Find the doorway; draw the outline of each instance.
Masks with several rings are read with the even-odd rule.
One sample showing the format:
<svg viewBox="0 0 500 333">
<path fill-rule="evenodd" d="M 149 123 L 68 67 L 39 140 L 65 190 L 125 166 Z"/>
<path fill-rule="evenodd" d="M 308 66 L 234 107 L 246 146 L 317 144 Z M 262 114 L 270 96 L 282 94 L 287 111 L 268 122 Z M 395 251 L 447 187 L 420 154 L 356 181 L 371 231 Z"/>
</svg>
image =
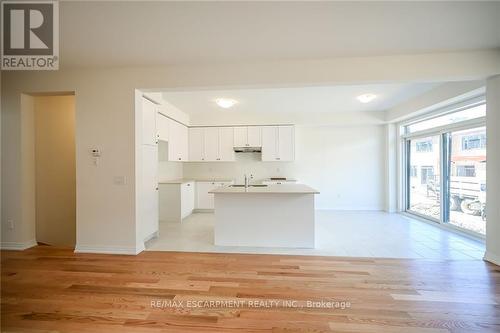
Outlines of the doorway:
<svg viewBox="0 0 500 333">
<path fill-rule="evenodd" d="M 40 244 L 62 247 L 74 247 L 76 242 L 76 170 L 75 147 L 75 96 L 71 93 L 59 95 L 32 95 L 34 140 L 35 217 L 36 241 Z"/>
</svg>

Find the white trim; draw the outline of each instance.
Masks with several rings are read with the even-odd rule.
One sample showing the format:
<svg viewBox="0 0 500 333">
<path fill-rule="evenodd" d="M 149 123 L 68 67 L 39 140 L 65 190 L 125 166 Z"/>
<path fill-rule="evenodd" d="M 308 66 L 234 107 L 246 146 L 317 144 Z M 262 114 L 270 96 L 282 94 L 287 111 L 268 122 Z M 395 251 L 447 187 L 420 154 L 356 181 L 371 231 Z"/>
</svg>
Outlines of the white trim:
<svg viewBox="0 0 500 333">
<path fill-rule="evenodd" d="M 478 118 L 472 119 L 441 126 L 412 133 L 403 135 L 402 134 L 401 138 L 406 139 L 415 139 L 422 138 L 434 135 L 440 135 L 447 132 L 454 131 L 465 130 L 478 127 L 482 127 L 486 126 L 486 117 L 480 117 Z"/>
<path fill-rule="evenodd" d="M 193 211 L 193 213 L 214 213 L 215 211 L 215 209 L 203 209 L 195 208 Z"/>
<path fill-rule="evenodd" d="M 439 103 L 433 106 L 433 109 L 424 112 L 416 116 L 401 121 L 398 123 L 402 126 L 406 126 L 434 118 L 468 109 L 477 106 L 481 105 L 486 103 L 485 88 L 482 88 L 478 90 L 481 94 L 472 98 L 463 99 L 457 102 L 440 106 Z"/>
<path fill-rule="evenodd" d="M 483 258 L 484 260 L 494 264 L 500 266 L 500 256 L 495 255 L 488 251 L 486 251 L 484 256 Z"/>
<path fill-rule="evenodd" d="M 133 255 L 137 255 L 145 249 L 143 245 L 142 248 L 130 247 L 124 247 L 102 246 L 93 246 L 77 245 L 75 248 L 74 253 L 91 253 L 110 254 Z"/>
<path fill-rule="evenodd" d="M 24 242 L 1 242 L 0 244 L 0 248 L 3 250 L 16 250 L 20 251 L 25 250 L 32 247 L 37 246 L 37 243 L 35 239 L 34 239 Z"/>
</svg>

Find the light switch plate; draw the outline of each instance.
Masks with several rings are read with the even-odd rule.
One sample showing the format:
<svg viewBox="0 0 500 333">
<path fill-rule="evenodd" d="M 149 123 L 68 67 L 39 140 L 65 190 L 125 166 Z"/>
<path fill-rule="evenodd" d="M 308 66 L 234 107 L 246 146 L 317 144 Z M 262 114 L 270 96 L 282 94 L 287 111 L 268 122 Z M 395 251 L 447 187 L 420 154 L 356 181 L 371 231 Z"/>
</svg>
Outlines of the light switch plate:
<svg viewBox="0 0 500 333">
<path fill-rule="evenodd" d="M 117 185 L 125 185 L 126 183 L 126 177 L 124 176 L 114 176 L 113 181 L 114 184 Z"/>
</svg>

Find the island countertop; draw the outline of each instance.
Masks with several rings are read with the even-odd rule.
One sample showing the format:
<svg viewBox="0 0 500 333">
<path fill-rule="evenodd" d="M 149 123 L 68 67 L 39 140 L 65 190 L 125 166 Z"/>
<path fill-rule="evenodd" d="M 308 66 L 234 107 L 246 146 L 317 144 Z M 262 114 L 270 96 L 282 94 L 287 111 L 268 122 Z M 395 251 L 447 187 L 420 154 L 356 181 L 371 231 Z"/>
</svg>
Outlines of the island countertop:
<svg viewBox="0 0 500 333">
<path fill-rule="evenodd" d="M 220 193 L 234 194 L 245 193 L 266 193 L 275 194 L 273 193 L 282 194 L 319 194 L 320 192 L 306 185 L 302 184 L 287 184 L 285 185 L 274 185 L 262 186 L 255 187 L 249 186 L 248 188 L 242 187 L 235 187 L 227 186 L 220 188 L 214 189 L 208 192 L 209 193 L 217 194 Z"/>
</svg>

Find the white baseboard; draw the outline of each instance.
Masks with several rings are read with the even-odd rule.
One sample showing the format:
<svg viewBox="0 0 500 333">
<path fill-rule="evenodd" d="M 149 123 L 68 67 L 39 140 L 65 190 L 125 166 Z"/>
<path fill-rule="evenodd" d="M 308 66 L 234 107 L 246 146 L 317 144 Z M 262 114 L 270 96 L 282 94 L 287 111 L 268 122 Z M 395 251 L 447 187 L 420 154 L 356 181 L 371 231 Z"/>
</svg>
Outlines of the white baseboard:
<svg viewBox="0 0 500 333">
<path fill-rule="evenodd" d="M 129 247 L 124 247 L 102 246 L 94 246 L 76 245 L 74 252 L 77 253 L 86 253 L 109 254 L 132 255 L 136 255 L 144 250 L 143 248 Z"/>
<path fill-rule="evenodd" d="M 32 240 L 24 242 L 1 242 L 0 244 L 0 248 L 3 250 L 16 250 L 20 251 L 25 250 L 32 247 L 37 246 L 37 243 L 35 239 Z"/>
<path fill-rule="evenodd" d="M 215 210 L 213 209 L 194 209 L 193 213 L 214 213 Z"/>
<path fill-rule="evenodd" d="M 495 255 L 490 252 L 486 251 L 486 252 L 483 258 L 484 260 L 494 264 L 500 266 L 500 256 Z"/>
</svg>

